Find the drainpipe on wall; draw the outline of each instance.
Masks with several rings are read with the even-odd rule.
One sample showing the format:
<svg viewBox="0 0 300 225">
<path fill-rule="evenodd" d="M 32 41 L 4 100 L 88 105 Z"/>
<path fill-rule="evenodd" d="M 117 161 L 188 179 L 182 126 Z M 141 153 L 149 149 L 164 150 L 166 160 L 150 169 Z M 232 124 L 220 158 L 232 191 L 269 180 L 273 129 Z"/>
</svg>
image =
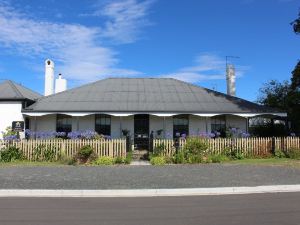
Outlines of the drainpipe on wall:
<svg viewBox="0 0 300 225">
<path fill-rule="evenodd" d="M 205 116 L 205 121 L 206 129 L 206 133 L 208 133 L 208 120 L 207 122 L 208 118 L 206 117 Z"/>
</svg>

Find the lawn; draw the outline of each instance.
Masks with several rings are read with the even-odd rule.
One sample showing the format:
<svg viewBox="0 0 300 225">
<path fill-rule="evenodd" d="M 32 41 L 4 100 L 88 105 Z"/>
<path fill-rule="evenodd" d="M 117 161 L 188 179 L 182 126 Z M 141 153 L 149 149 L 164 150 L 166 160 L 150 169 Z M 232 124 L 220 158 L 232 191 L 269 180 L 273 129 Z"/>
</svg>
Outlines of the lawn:
<svg viewBox="0 0 300 225">
<path fill-rule="evenodd" d="M 250 165 L 260 165 L 277 166 L 284 166 L 295 167 L 300 168 L 300 160 L 291 159 L 287 158 L 267 158 L 263 159 L 247 159 L 224 162 L 227 163 L 233 164 Z"/>
<path fill-rule="evenodd" d="M 225 161 L 221 163 L 224 164 L 231 164 L 248 165 L 252 165 L 273 166 L 283 166 L 300 168 L 300 160 L 291 159 L 287 158 L 264 158 L 262 159 L 247 159 L 237 160 Z M 66 163 L 62 162 L 44 162 L 24 161 L 16 161 L 12 162 L 0 162 L 0 168 L 3 167 L 24 166 L 68 166 Z"/>
<path fill-rule="evenodd" d="M 13 162 L 0 162 L 0 167 L 4 167 L 19 166 L 66 166 L 66 164 L 64 164 L 61 162 L 40 162 L 24 161 L 15 161 Z"/>
</svg>

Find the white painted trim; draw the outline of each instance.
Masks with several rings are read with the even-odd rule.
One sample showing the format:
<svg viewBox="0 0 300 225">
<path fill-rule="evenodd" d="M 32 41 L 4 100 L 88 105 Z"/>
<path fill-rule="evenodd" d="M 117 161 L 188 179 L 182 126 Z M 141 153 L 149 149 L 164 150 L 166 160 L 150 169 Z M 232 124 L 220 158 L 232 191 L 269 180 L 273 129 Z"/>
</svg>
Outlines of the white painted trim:
<svg viewBox="0 0 300 225">
<path fill-rule="evenodd" d="M 178 113 L 174 114 L 176 113 L 173 114 L 171 114 L 165 113 L 166 114 L 162 113 L 150 113 L 150 115 L 161 117 L 169 117 L 173 116 L 178 115 Z"/>
<path fill-rule="evenodd" d="M 81 117 L 89 115 L 92 115 L 92 113 L 64 113 L 62 114 L 76 117 Z"/>
<path fill-rule="evenodd" d="M 121 113 L 103 113 L 106 114 L 113 116 L 120 117 L 125 117 L 135 115 L 133 114 L 129 114 L 123 113 L 125 114 Z"/>
<path fill-rule="evenodd" d="M 300 192 L 300 185 L 298 184 L 296 185 L 281 185 L 265 186 L 243 187 L 225 187 L 203 188 L 191 188 L 169 189 L 135 189 L 123 190 L 125 189 L 117 190 L 119 189 L 111 190 L 56 190 L 34 189 L 4 189 L 0 190 L 0 197 L 148 197 L 171 196 L 190 196 L 213 195 L 221 195 L 244 194 L 273 193 L 288 192 Z"/>
<path fill-rule="evenodd" d="M 53 113 L 21 113 L 28 116 L 33 116 L 37 117 L 46 115 L 55 114 Z"/>
<path fill-rule="evenodd" d="M 119 116 L 124 117 L 133 115 L 138 114 L 147 114 L 162 117 L 170 117 L 176 115 L 185 114 L 189 114 L 202 117 L 211 117 L 219 115 L 234 115 L 247 118 L 252 117 L 263 115 L 270 115 L 283 117 L 287 117 L 287 113 L 187 113 L 158 113 L 146 112 L 140 113 L 142 112 L 137 113 L 137 112 L 128 113 L 124 113 L 120 112 L 121 113 L 104 112 L 100 112 L 103 114 L 107 114 L 112 116 L 121 117 Z M 74 116 L 85 116 L 95 114 L 99 114 L 99 112 L 82 113 L 74 112 L 47 112 L 43 113 L 35 112 L 29 113 L 25 112 L 24 115 L 33 116 L 42 116 L 52 114 L 62 114 Z"/>
</svg>

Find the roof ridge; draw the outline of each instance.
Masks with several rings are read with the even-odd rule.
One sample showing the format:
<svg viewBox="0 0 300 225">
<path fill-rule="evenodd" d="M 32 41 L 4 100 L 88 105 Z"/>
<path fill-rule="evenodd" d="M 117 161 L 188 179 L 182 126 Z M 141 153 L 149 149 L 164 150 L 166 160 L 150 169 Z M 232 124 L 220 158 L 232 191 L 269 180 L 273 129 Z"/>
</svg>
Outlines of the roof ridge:
<svg viewBox="0 0 300 225">
<path fill-rule="evenodd" d="M 13 82 L 15 87 L 17 85 L 24 89 L 26 89 L 26 90 L 31 92 L 37 95 L 42 96 L 41 94 L 29 88 L 26 88 L 28 87 L 21 85 L 23 84 L 18 84 Z"/>
<path fill-rule="evenodd" d="M 19 97 L 23 98 L 24 96 L 22 94 L 15 85 L 14 82 L 10 81 L 12 80 L 7 80 L 8 83 L 17 94 Z"/>
</svg>

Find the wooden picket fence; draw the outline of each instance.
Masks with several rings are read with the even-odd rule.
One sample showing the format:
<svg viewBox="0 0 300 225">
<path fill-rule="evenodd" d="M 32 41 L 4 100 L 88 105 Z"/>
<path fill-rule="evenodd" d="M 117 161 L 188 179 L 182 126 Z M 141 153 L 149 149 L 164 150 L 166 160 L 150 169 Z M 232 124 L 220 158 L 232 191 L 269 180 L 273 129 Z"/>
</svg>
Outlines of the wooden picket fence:
<svg viewBox="0 0 300 225">
<path fill-rule="evenodd" d="M 98 140 L 70 140 L 52 139 L 48 139 L 50 140 L 44 139 L 46 140 L 32 140 L 10 141 L 0 141 L 0 148 L 3 147 L 14 146 L 18 148 L 22 151 L 24 156 L 29 160 L 34 160 L 34 152 L 36 148 L 42 146 L 46 149 L 51 149 L 55 151 L 56 158 L 57 160 L 59 156 L 63 155 L 68 158 L 71 158 L 76 155 L 76 154 L 81 147 L 88 145 L 92 147 L 96 155 L 99 156 L 122 157 L 126 157 L 126 139 L 114 139 L 106 140 L 102 139 Z"/>
<path fill-rule="evenodd" d="M 207 144 L 208 148 L 208 152 L 211 154 L 223 154 L 228 151 L 234 151 L 238 153 L 242 153 L 246 156 L 266 156 L 271 154 L 276 149 L 278 149 L 287 152 L 293 148 L 300 149 L 300 137 L 294 137 L 274 138 L 269 137 L 265 138 L 225 138 L 207 139 L 201 138 Z M 174 139 L 153 139 L 153 149 L 163 145 L 164 147 L 164 154 L 168 156 L 172 156 L 175 152 Z M 185 145 L 186 141 L 185 139 L 180 139 L 179 144 L 179 150 Z"/>
</svg>

